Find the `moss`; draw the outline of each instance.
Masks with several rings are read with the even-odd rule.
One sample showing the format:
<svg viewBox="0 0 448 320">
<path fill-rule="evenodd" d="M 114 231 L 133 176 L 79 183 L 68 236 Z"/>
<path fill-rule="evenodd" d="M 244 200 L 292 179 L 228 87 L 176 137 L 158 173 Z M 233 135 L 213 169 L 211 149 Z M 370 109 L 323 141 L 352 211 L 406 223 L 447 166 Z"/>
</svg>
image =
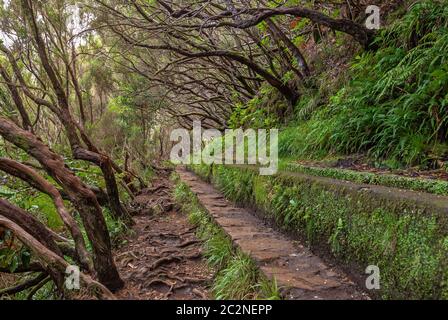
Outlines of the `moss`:
<svg viewBox="0 0 448 320">
<path fill-rule="evenodd" d="M 387 299 L 429 299 L 448 298 L 448 224 L 446 214 L 439 212 L 431 212 L 410 202 L 385 200 L 367 193 L 347 190 L 340 186 L 333 186 L 299 176 L 258 176 L 255 170 L 220 166 L 213 168 L 212 179 L 230 199 L 256 206 L 272 218 L 283 228 L 300 234 L 312 245 L 326 245 L 335 257 L 348 265 L 354 263 L 362 273 L 368 265 L 376 265 L 380 268 L 381 282 L 380 297 Z"/>
<path fill-rule="evenodd" d="M 448 182 L 441 180 L 420 179 L 390 174 L 377 174 L 369 172 L 359 172 L 345 169 L 329 168 L 312 167 L 299 164 L 289 163 L 281 163 L 279 168 L 287 171 L 298 172 L 306 174 L 350 181 L 360 183 L 379 185 L 407 189 L 417 191 L 421 191 L 441 195 L 448 195 Z"/>
<path fill-rule="evenodd" d="M 36 196 L 32 196 L 28 195 L 27 197 L 22 199 L 21 204 L 26 210 L 33 213 L 37 216 L 39 220 L 45 223 L 49 227 L 54 230 L 58 231 L 62 229 L 64 225 L 60 217 L 52 200 L 48 195 L 44 194 L 37 194 Z"/>
</svg>

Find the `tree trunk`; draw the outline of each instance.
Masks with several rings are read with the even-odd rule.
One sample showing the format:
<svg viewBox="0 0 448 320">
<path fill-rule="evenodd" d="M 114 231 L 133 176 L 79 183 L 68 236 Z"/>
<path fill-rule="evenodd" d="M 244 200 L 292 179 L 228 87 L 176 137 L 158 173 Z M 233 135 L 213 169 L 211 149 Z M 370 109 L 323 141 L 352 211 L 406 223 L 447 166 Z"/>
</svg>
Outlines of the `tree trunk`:
<svg viewBox="0 0 448 320">
<path fill-rule="evenodd" d="M 70 232 L 75 243 L 76 253 L 77 257 L 82 265 L 90 271 L 94 271 L 91 266 L 89 254 L 86 249 L 84 240 L 81 232 L 76 222 L 65 207 L 62 196 L 61 195 L 55 186 L 46 180 L 35 171 L 29 167 L 14 160 L 4 158 L 0 158 L 0 169 L 14 176 L 19 178 L 33 186 L 49 195 L 52 199 L 59 215 Z"/>
<path fill-rule="evenodd" d="M 57 245 L 51 231 L 44 225 L 41 222 L 21 208 L 15 206 L 4 199 L 0 199 L 0 215 L 5 217 L 12 221 L 18 225 L 31 235 L 44 246 L 51 250 L 61 258 L 63 254 Z M 54 271 L 50 265 L 46 270 L 53 280 L 58 288 L 62 289 L 63 279 L 60 273 Z"/>
<path fill-rule="evenodd" d="M 4 227 L 12 231 L 20 240 L 22 242 L 33 251 L 38 259 L 45 265 L 50 266 L 61 274 L 65 273 L 66 269 L 69 265 L 64 259 L 56 254 L 38 241 L 30 234 L 20 226 L 9 219 L 0 215 L 0 226 Z M 99 291 L 94 290 L 101 298 L 110 299 L 115 299 L 111 292 L 101 284 L 96 282 L 87 275 L 81 272 L 80 275 L 80 280 L 88 287 L 96 289 Z"/>
<path fill-rule="evenodd" d="M 7 71 L 1 66 L 0 67 L 0 73 L 2 77 L 6 83 L 11 95 L 11 96 L 22 119 L 22 126 L 24 129 L 32 132 L 33 131 L 33 127 L 30 119 L 27 113 L 23 104 L 23 101 L 17 89 L 13 83 L 12 84 L 11 79 Z"/>
<path fill-rule="evenodd" d="M 81 147 L 81 141 L 78 134 L 78 130 L 85 136 L 84 132 L 77 125 L 71 114 L 67 95 L 63 88 L 56 73 L 55 68 L 47 53 L 45 43 L 39 31 L 36 20 L 32 2 L 28 0 L 22 0 L 22 5 L 26 17 L 30 24 L 36 45 L 37 52 L 43 67 L 51 83 L 54 92 L 57 98 L 58 105 L 60 109 L 56 114 L 64 126 L 71 148 L 73 155 L 75 159 L 84 160 L 92 162 L 100 167 L 104 175 L 111 209 L 116 217 L 122 218 L 128 221 L 128 215 L 126 211 L 120 203 L 118 188 L 113 170 L 110 164 L 110 159 L 105 155 L 92 148 L 93 144 L 90 143 L 88 151 Z"/>
<path fill-rule="evenodd" d="M 303 76 L 307 77 L 310 75 L 310 71 L 307 63 L 304 57 L 300 51 L 297 47 L 283 32 L 271 19 L 267 19 L 266 22 L 269 27 L 275 35 L 277 37 L 281 40 L 295 58 L 298 65 L 302 71 L 303 75 Z"/>
<path fill-rule="evenodd" d="M 26 152 L 37 160 L 50 176 L 54 178 L 63 188 L 66 193 L 79 212 L 81 217 L 88 237 L 92 245 L 93 253 L 94 267 L 98 275 L 98 280 L 112 290 L 120 289 L 123 285 L 113 260 L 109 235 L 101 208 L 99 205 L 94 193 L 70 170 L 66 168 L 63 159 L 58 155 L 53 152 L 42 142 L 32 134 L 20 128 L 4 117 L 0 117 L 0 134 L 6 140 L 12 143 Z"/>
</svg>

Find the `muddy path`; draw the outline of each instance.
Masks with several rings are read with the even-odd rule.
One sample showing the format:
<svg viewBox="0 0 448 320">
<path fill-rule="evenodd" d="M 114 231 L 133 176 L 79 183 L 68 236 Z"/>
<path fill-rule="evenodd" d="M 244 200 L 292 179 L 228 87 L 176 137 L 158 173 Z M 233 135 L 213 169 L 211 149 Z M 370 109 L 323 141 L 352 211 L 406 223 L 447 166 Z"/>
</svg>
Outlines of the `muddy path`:
<svg viewBox="0 0 448 320">
<path fill-rule="evenodd" d="M 195 236 L 195 229 L 189 223 L 186 215 L 177 210 L 172 202 L 172 190 L 173 186 L 168 177 L 162 177 L 153 182 L 150 188 L 145 189 L 137 196 L 132 204 L 135 224 L 126 244 L 115 251 L 115 260 L 122 278 L 126 283 L 125 287 L 116 294 L 117 299 L 153 299 L 157 300 L 168 299 L 182 300 L 187 299 L 212 299 L 208 289 L 211 284 L 214 272 L 206 264 L 202 257 L 201 243 Z"/>
</svg>

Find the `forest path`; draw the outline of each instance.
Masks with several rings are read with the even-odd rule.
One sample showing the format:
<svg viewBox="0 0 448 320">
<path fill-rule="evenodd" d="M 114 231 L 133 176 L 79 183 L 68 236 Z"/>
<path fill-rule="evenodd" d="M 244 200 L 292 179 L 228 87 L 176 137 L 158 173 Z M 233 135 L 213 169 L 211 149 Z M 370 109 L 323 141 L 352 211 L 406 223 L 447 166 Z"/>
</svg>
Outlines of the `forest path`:
<svg viewBox="0 0 448 320">
<path fill-rule="evenodd" d="M 271 228 L 268 224 L 249 210 L 237 206 L 225 199 L 223 195 L 210 184 L 201 180 L 198 176 L 184 168 L 178 168 L 177 171 L 181 178 L 197 196 L 200 202 L 213 217 L 216 223 L 220 225 L 238 247 L 255 261 L 263 273 L 270 278 L 275 278 L 283 297 L 290 300 L 303 299 L 310 300 L 333 299 L 368 299 L 367 295 L 358 289 L 356 285 L 338 268 L 325 262 L 300 243 Z"/>
<path fill-rule="evenodd" d="M 121 276 L 125 283 L 125 287 L 116 294 L 117 299 L 174 299 L 178 300 L 189 299 L 205 299 L 212 298 L 207 289 L 211 284 L 214 273 L 202 258 L 201 249 L 201 243 L 195 236 L 195 228 L 188 222 L 187 217 L 172 205 L 172 184 L 168 177 L 162 177 L 152 182 L 151 187 L 141 191 L 132 204 L 136 208 L 134 217 L 135 225 L 131 236 L 127 238 L 127 243 L 115 251 L 115 260 Z M 154 207 L 160 209 L 155 211 Z"/>
<path fill-rule="evenodd" d="M 119 299 L 209 299 L 213 298 L 209 291 L 215 272 L 209 268 L 203 258 L 201 250 L 202 242 L 195 237 L 195 228 L 188 221 L 188 217 L 177 209 L 173 204 L 173 184 L 167 176 L 162 176 L 152 182 L 151 187 L 141 191 L 133 201 L 135 223 L 132 234 L 127 237 L 127 243 L 115 251 L 115 260 L 121 276 L 127 285 L 115 295 Z M 283 297 L 289 299 L 369 299 L 339 268 L 325 262 L 303 245 L 272 228 L 264 221 L 251 211 L 237 206 L 225 199 L 223 195 L 209 183 L 202 181 L 199 177 L 183 168 L 178 168 L 177 171 L 181 178 L 197 196 L 200 202 L 240 249 L 251 256 L 264 274 L 270 278 L 275 277 Z"/>
</svg>

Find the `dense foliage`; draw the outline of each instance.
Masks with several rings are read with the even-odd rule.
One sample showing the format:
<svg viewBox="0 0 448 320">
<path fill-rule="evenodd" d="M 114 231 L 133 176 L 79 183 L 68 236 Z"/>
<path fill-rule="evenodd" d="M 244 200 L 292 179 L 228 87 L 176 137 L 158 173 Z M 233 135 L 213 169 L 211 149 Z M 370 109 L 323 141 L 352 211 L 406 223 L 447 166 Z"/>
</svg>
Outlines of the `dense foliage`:
<svg viewBox="0 0 448 320">
<path fill-rule="evenodd" d="M 377 36 L 376 42 L 380 49 L 374 52 L 366 52 L 356 56 L 351 64 L 350 71 L 352 79 L 329 98 L 329 102 L 314 113 L 309 121 L 301 121 L 285 130 L 280 145 L 281 153 L 286 156 L 296 155 L 300 157 L 320 157 L 330 154 L 347 154 L 365 152 L 376 158 L 395 160 L 399 163 L 409 165 L 415 164 L 434 165 L 436 160 L 445 159 L 447 154 L 446 140 L 447 135 L 448 77 L 448 10 L 444 1 L 426 1 L 412 5 L 410 11 L 402 19 L 398 19 Z"/>
</svg>

